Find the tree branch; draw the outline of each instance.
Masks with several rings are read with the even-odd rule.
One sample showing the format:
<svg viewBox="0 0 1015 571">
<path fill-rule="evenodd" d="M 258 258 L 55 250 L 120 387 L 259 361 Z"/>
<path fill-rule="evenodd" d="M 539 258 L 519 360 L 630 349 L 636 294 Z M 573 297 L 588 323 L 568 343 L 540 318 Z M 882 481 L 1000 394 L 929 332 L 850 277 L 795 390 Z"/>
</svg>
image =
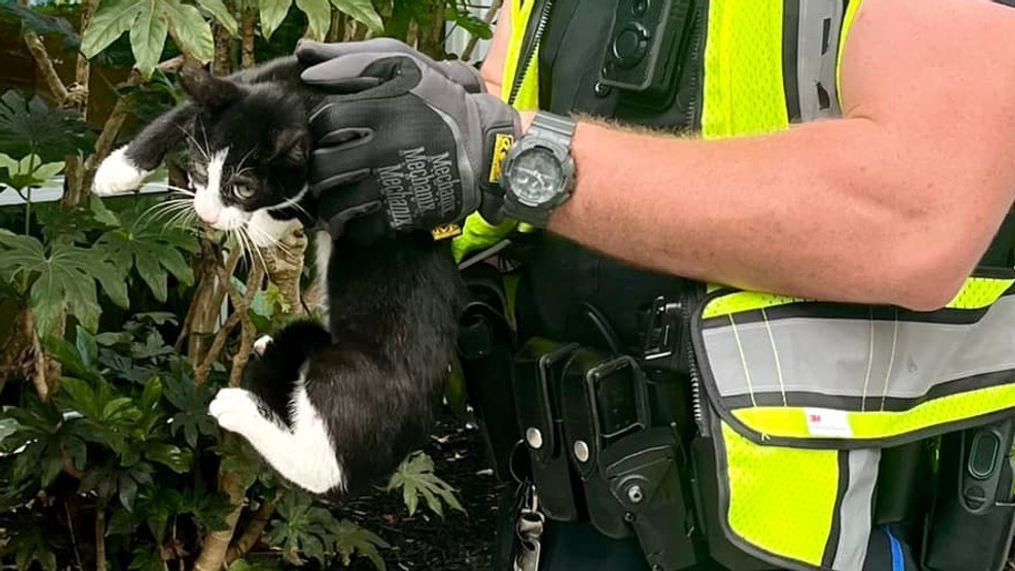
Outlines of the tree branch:
<svg viewBox="0 0 1015 571">
<path fill-rule="evenodd" d="M 259 291 L 264 278 L 264 267 L 254 264 L 248 277 L 246 294 L 241 303 L 242 310 L 241 315 L 241 338 L 239 348 L 233 358 L 229 381 L 229 387 L 239 387 L 243 372 L 248 362 L 253 349 L 254 338 L 256 330 L 248 315 L 248 310 L 255 294 Z"/>
<path fill-rule="evenodd" d="M 68 89 L 60 78 L 41 38 L 33 32 L 24 33 L 23 39 L 33 59 L 38 70 L 58 105 L 63 106 L 68 98 Z"/>
<path fill-rule="evenodd" d="M 503 3 L 503 0 L 493 0 L 492 4 L 484 16 L 483 20 L 487 25 L 491 25 Z M 460 57 L 461 61 L 469 61 L 476 46 L 480 38 L 476 35 L 472 35 Z"/>
<path fill-rule="evenodd" d="M 264 503 L 258 508 L 239 537 L 227 551 L 225 562 L 227 566 L 237 559 L 241 558 L 252 548 L 257 544 L 283 496 L 283 488 L 277 488 L 274 496 L 271 500 Z"/>
<path fill-rule="evenodd" d="M 241 512 L 246 491 L 238 474 L 234 472 L 225 472 L 220 475 L 219 482 L 219 489 L 227 495 L 233 509 L 225 517 L 226 529 L 210 532 L 205 536 L 201 552 L 194 566 L 195 571 L 219 571 L 223 568 L 230 542 L 235 530 L 236 525 Z"/>
</svg>

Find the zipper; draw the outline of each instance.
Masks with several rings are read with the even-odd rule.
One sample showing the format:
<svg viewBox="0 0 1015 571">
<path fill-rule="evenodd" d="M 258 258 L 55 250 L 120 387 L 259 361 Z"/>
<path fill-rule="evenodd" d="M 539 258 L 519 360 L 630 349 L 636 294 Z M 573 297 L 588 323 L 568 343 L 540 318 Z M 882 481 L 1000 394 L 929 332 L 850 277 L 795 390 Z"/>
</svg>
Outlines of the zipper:
<svg viewBox="0 0 1015 571">
<path fill-rule="evenodd" d="M 697 363 L 691 338 L 692 333 L 693 314 L 701 300 L 701 296 L 695 291 L 686 293 L 681 296 L 681 303 L 684 314 L 684 321 L 686 329 L 682 338 L 686 353 L 688 375 L 690 384 L 693 416 L 701 437 L 709 437 L 709 427 L 706 418 L 706 404 L 704 398 L 700 372 Z"/>
<path fill-rule="evenodd" d="M 516 68 L 515 79 L 508 100 L 508 105 L 513 105 L 524 82 L 528 70 L 532 61 L 538 50 L 539 43 L 548 23 L 551 10 L 553 4 L 553 0 L 544 0 L 542 4 L 539 8 L 538 17 L 533 35 L 529 39 L 523 46 L 522 55 L 518 62 L 521 68 Z M 531 26 L 533 21 L 530 16 L 530 20 L 526 27 Z"/>
<path fill-rule="evenodd" d="M 693 95 L 688 106 L 687 127 L 692 130 L 700 128 L 700 121 L 698 104 L 705 95 L 697 93 L 699 83 L 705 63 L 700 61 L 704 32 L 704 24 L 702 15 L 707 8 L 707 0 L 702 0 L 694 6 L 694 19 L 691 43 L 691 55 L 686 61 L 696 66 L 689 82 L 689 92 Z"/>
</svg>

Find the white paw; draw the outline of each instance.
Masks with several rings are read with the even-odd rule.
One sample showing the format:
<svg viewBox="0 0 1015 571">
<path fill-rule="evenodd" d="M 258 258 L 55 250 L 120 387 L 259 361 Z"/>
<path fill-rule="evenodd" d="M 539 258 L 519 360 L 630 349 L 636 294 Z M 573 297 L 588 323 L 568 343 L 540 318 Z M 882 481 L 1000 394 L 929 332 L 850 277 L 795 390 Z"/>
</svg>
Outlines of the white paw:
<svg viewBox="0 0 1015 571">
<path fill-rule="evenodd" d="M 209 406 L 209 414 L 214 417 L 220 426 L 225 429 L 246 436 L 259 422 L 265 422 L 259 410 L 257 398 L 247 390 L 236 388 L 224 388 L 219 391 Z"/>
<path fill-rule="evenodd" d="M 269 345 L 273 342 L 273 338 L 269 335 L 264 335 L 256 340 L 253 345 L 253 349 L 255 353 L 262 356 L 267 349 Z"/>
<path fill-rule="evenodd" d="M 108 196 L 122 194 L 135 190 L 140 186 L 143 180 L 150 172 L 139 168 L 129 159 L 125 155 L 126 145 L 111 153 L 100 165 L 95 174 L 92 191 L 98 196 Z"/>
</svg>

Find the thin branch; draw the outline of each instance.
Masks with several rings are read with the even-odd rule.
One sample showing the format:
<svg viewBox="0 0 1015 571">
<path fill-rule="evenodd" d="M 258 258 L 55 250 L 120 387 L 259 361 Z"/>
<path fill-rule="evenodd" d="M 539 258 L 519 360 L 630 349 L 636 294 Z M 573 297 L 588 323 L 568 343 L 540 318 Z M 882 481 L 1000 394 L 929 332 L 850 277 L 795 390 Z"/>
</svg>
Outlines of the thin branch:
<svg viewBox="0 0 1015 571">
<path fill-rule="evenodd" d="M 493 0 L 492 4 L 484 16 L 483 20 L 487 25 L 491 25 L 500 9 L 503 3 L 503 0 Z M 477 45 L 480 38 L 478 35 L 472 35 L 460 57 L 461 61 L 469 61 L 475 48 Z"/>
<path fill-rule="evenodd" d="M 195 385 L 202 386 L 210 373 L 212 367 L 221 355 L 230 334 L 241 321 L 241 316 L 239 311 L 234 311 L 228 318 L 216 334 L 212 344 L 205 356 L 201 364 L 195 369 L 194 378 Z"/>
<path fill-rule="evenodd" d="M 105 535 L 106 530 L 105 519 L 105 506 L 101 503 L 96 507 L 95 522 L 95 558 L 97 571 L 106 571 L 107 567 Z"/>
<path fill-rule="evenodd" d="M 45 354 L 42 348 L 35 322 L 34 315 L 29 310 L 29 315 L 26 321 L 26 326 L 32 339 L 34 362 L 34 368 L 32 379 L 39 399 L 44 402 L 48 401 L 50 391 L 46 376 L 46 363 Z"/>
<path fill-rule="evenodd" d="M 257 544 L 283 496 L 283 488 L 277 488 L 274 496 L 271 500 L 264 503 L 257 509 L 239 537 L 227 551 L 225 562 L 228 565 L 245 555 Z"/>
<path fill-rule="evenodd" d="M 243 372 L 249 361 L 255 339 L 256 329 L 249 317 L 248 311 L 254 296 L 260 289 L 265 274 L 262 266 L 254 264 L 248 277 L 246 294 L 242 300 L 241 327 L 241 337 L 239 349 L 233 358 L 229 381 L 229 387 L 238 387 L 242 378 Z"/>
<path fill-rule="evenodd" d="M 68 89 L 60 78 L 41 38 L 36 34 L 32 32 L 28 32 L 24 34 L 23 39 L 34 61 L 39 72 L 42 76 L 58 105 L 63 105 L 68 98 Z"/>
</svg>

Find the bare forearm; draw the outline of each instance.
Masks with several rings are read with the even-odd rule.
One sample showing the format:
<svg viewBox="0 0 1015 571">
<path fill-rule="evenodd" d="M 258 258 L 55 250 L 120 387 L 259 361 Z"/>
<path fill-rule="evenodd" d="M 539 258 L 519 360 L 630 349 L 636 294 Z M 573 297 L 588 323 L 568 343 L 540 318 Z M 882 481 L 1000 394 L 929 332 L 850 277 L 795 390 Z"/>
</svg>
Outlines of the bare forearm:
<svg viewBox="0 0 1015 571">
<path fill-rule="evenodd" d="M 956 247 L 984 251 L 1005 210 L 1000 208 L 997 220 L 982 221 L 983 231 L 976 235 L 955 235 L 961 226 L 940 225 L 939 213 L 956 194 L 953 189 L 923 189 L 914 194 L 905 177 L 914 167 L 913 158 L 893 146 L 890 136 L 869 120 L 851 119 L 809 125 L 762 138 L 706 141 L 637 134 L 582 122 L 573 147 L 579 174 L 573 198 L 552 216 L 550 230 L 628 262 L 677 275 L 744 287 L 831 300 L 901 304 L 928 307 L 941 303 L 941 289 L 956 288 L 976 259 L 951 254 Z M 932 291 L 921 291 L 920 273 L 928 283 L 941 284 Z"/>
</svg>

